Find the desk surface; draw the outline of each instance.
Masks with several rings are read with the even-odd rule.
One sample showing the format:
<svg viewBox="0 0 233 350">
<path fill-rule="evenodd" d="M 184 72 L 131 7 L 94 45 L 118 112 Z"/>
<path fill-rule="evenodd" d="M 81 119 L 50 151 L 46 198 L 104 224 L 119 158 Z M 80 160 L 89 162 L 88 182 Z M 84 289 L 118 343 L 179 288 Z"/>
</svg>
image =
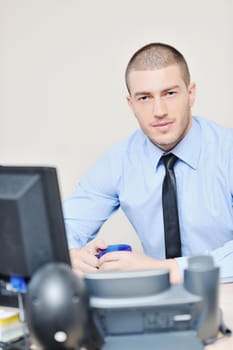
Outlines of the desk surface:
<svg viewBox="0 0 233 350">
<path fill-rule="evenodd" d="M 223 318 L 226 325 L 229 328 L 233 331 L 233 283 L 228 283 L 230 284 L 224 284 L 220 285 L 220 306 L 222 310 L 223 314 Z M 233 335 L 228 338 L 229 337 L 226 337 L 217 341 L 216 343 L 205 347 L 206 350 L 232 350 L 233 348 Z"/>
</svg>

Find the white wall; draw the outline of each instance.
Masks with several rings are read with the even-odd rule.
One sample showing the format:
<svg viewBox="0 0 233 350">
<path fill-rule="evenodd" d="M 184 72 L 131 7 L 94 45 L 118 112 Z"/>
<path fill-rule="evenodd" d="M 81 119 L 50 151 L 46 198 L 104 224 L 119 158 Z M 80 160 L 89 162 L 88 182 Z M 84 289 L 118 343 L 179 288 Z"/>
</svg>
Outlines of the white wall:
<svg viewBox="0 0 233 350">
<path fill-rule="evenodd" d="M 0 158 L 2 164 L 32 164 L 57 166 L 63 199 L 73 190 L 77 179 L 81 178 L 92 163 L 112 144 L 129 135 L 138 126 L 125 102 L 124 70 L 129 58 L 139 47 L 152 41 L 166 42 L 175 46 L 183 53 L 189 63 L 193 79 L 198 85 L 198 95 L 194 113 L 205 116 L 227 126 L 233 127 L 232 105 L 233 57 L 233 0 L 179 0 L 175 1 L 139 0 L 0 0 L 0 116 L 1 120 L 0 137 Z M 132 229 L 121 212 L 104 225 L 102 232 L 109 242 L 127 242 L 139 246 Z"/>
</svg>

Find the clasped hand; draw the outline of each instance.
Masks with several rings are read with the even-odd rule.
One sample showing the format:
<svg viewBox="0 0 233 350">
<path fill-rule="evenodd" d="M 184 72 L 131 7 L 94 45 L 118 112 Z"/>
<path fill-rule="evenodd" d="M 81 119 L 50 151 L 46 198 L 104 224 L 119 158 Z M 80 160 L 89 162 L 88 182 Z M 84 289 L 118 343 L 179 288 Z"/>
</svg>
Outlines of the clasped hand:
<svg viewBox="0 0 233 350">
<path fill-rule="evenodd" d="M 150 257 L 141 252 L 137 252 L 133 251 L 130 252 L 126 251 L 120 251 L 112 252 L 105 254 L 99 259 L 96 256 L 100 249 L 106 249 L 107 247 L 106 243 L 103 240 L 97 239 L 90 242 L 82 248 L 78 249 L 70 249 L 70 255 L 72 267 L 74 271 L 79 277 L 83 277 L 83 274 L 87 272 L 108 271 L 137 270 L 164 269 L 170 269 L 170 279 L 172 283 L 181 283 L 181 276 L 178 265 L 174 259 L 169 259 L 161 260 Z"/>
</svg>

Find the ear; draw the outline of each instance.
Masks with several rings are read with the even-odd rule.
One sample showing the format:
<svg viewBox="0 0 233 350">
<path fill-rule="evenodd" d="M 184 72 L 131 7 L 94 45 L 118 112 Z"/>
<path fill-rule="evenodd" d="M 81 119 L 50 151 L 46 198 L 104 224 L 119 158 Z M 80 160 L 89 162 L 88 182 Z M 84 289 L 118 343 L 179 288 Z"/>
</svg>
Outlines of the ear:
<svg viewBox="0 0 233 350">
<path fill-rule="evenodd" d="M 130 95 L 128 95 L 126 99 L 127 99 L 128 107 L 129 105 L 130 109 L 134 110 L 133 109 L 132 103 L 132 99 Z"/>
<path fill-rule="evenodd" d="M 190 104 L 190 108 L 192 108 L 195 102 L 196 94 L 196 84 L 194 83 L 190 83 L 189 87 L 188 88 L 189 98 Z"/>
<path fill-rule="evenodd" d="M 130 108 L 135 118 L 136 117 L 137 118 L 135 110 L 135 108 L 132 97 L 130 96 L 132 95 L 128 95 L 127 97 L 127 101 L 128 105 Z"/>
</svg>

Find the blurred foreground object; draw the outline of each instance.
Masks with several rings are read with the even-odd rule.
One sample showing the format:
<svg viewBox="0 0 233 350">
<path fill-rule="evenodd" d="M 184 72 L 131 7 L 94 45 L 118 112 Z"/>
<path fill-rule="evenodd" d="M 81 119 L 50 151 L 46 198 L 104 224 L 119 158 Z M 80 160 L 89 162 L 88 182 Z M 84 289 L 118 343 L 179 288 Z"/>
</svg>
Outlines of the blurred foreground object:
<svg viewBox="0 0 233 350">
<path fill-rule="evenodd" d="M 8 308 L 0 308 L 0 341 L 3 342 L 9 342 L 14 340 L 24 335 L 23 325 L 20 321 L 19 314 L 19 310 L 15 308 L 10 308 L 6 307 Z"/>
<path fill-rule="evenodd" d="M 28 293 L 26 303 L 26 318 L 32 339 L 44 349 L 80 349 L 81 346 L 88 343 L 87 339 L 91 338 L 90 327 L 91 323 L 89 311 L 89 305 L 88 294 L 83 280 L 77 278 L 77 277 L 67 265 L 63 264 L 53 264 L 51 263 L 41 268 L 34 276 L 28 286 Z"/>
<path fill-rule="evenodd" d="M 171 285 L 169 281 L 169 270 L 155 270 L 87 273 L 84 280 L 80 280 L 66 264 L 48 264 L 35 273 L 29 284 L 26 311 L 28 326 L 34 339 L 45 350 L 79 349 L 83 347 L 99 350 L 137 350 L 142 349 L 149 350 L 160 349 L 173 350 L 175 343 L 178 350 L 204 350 L 204 345 L 211 342 L 216 338 L 221 327 L 221 314 L 218 304 L 219 268 L 214 266 L 212 256 L 197 256 L 189 259 L 188 268 L 184 271 L 184 285 Z"/>
</svg>

